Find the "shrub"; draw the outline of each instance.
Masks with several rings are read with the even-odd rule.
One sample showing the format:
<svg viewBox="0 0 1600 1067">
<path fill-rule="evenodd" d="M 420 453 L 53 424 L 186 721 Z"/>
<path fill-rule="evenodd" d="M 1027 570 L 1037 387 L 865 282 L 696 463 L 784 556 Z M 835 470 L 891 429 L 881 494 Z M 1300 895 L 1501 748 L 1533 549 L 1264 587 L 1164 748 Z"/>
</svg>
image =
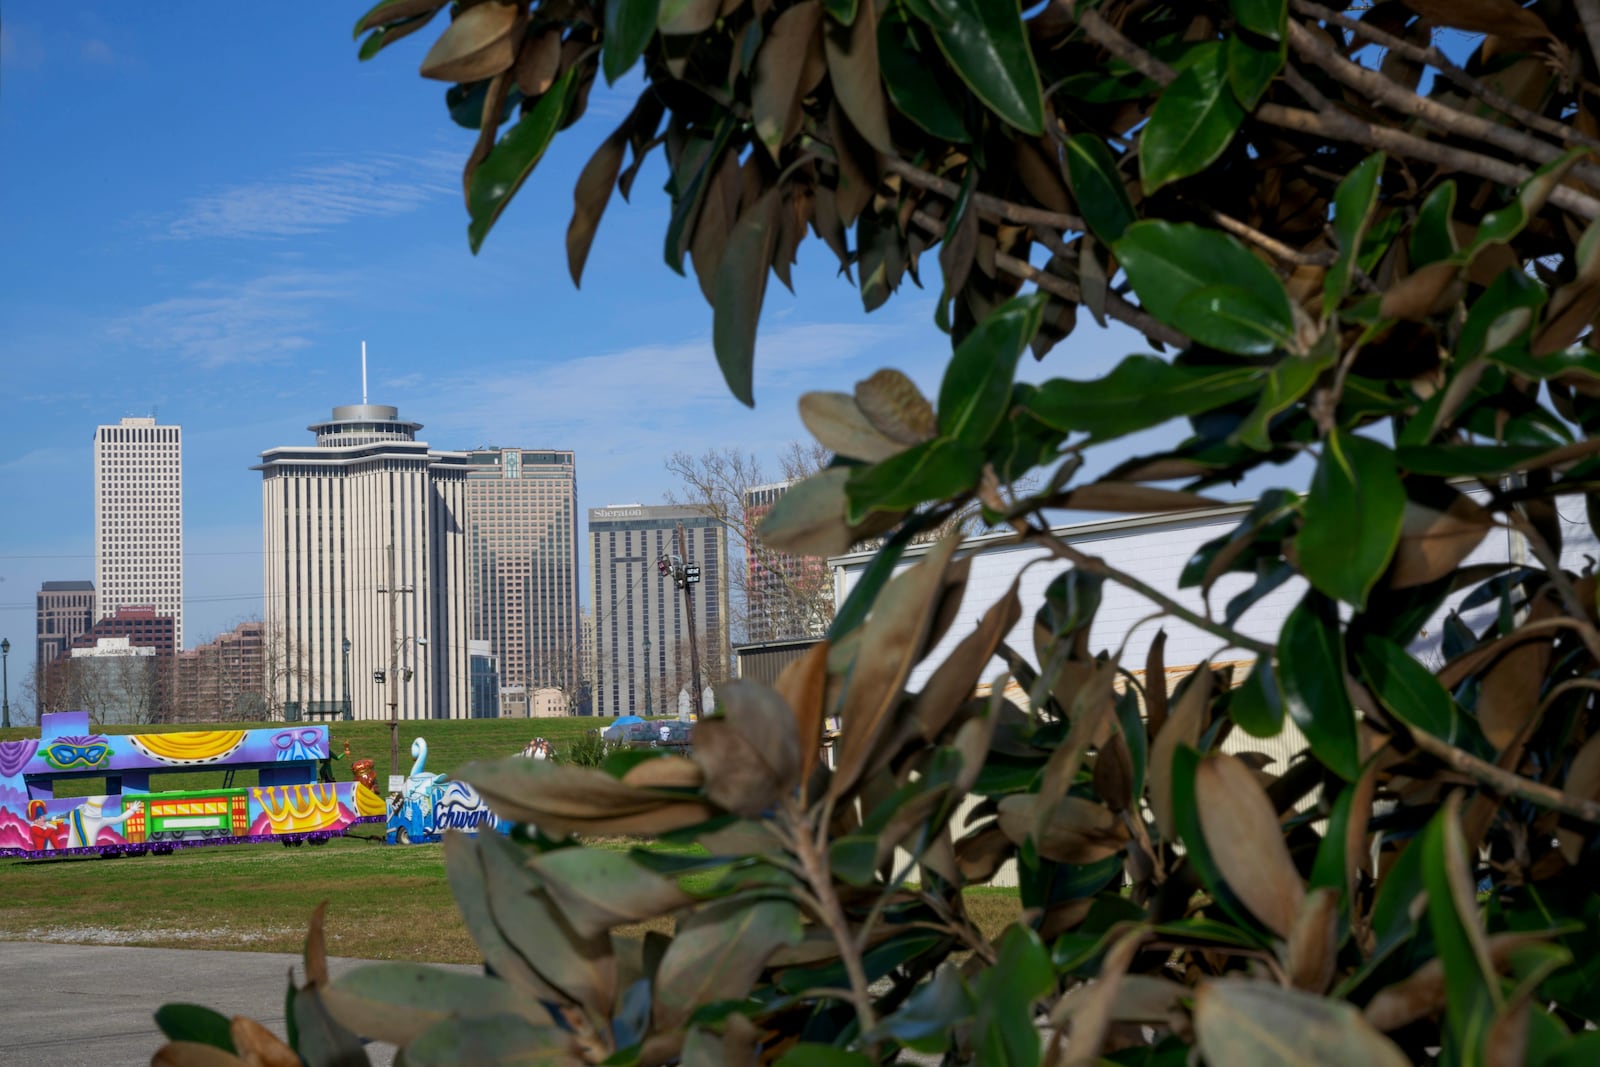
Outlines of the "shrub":
<svg viewBox="0 0 1600 1067">
<path fill-rule="evenodd" d="M 734 396 L 752 403 L 755 337 L 769 269 L 783 282 L 809 227 L 877 308 L 938 249 L 939 320 L 953 347 L 936 399 L 890 369 L 801 402 L 804 422 L 837 461 L 781 498 L 762 529 L 772 548 L 823 557 L 875 536 L 882 545 L 821 644 L 771 687 L 735 681 L 696 732 L 693 759 L 640 753 L 596 767 L 511 760 L 462 772 L 502 813 L 543 833 L 448 841 L 450 882 L 487 965 L 482 977 L 382 964 L 328 982 L 314 924 L 304 984 L 291 993 L 300 1053 L 313 1066 L 356 1055 L 355 1032 L 403 1044 L 405 1063 L 854 1064 L 889 1062 L 905 1047 L 976 1063 L 1329 1064 L 1595 1062 L 1600 942 L 1596 578 L 1562 567 L 1563 513 L 1580 516 L 1600 473 L 1600 355 L 1587 343 L 1600 300 L 1600 123 L 1591 109 L 1600 27 L 1594 4 L 1379 2 L 1348 16 L 1304 0 L 1013 5 L 983 0 L 609 1 L 458 4 L 422 72 L 451 82 L 452 116 L 482 131 L 464 174 L 475 249 L 558 133 L 583 115 L 595 78 L 645 69 L 634 107 L 580 175 L 566 249 L 575 280 L 613 187 L 628 193 L 643 157 L 661 148 L 671 175 L 667 261 L 690 260 L 712 308 L 716 358 Z M 1199 546 L 1178 584 L 1205 592 L 1197 601 L 1118 569 L 1052 531 L 1060 511 L 1184 511 L 1214 504 L 1207 491 L 1294 464 L 1227 536 Z M 1025 611 L 1015 584 L 910 693 L 910 672 L 946 632 L 971 570 L 950 537 L 896 574 L 905 546 L 976 501 L 988 523 L 1064 562 L 1018 651 L 1008 638 Z M 1093 629 L 1105 582 L 1135 589 L 1163 616 L 1255 658 L 1246 678 L 1227 680 L 1204 663 L 1169 693 L 1159 640 L 1137 691 Z M 1042 358 L 1074 331 L 1081 310 L 1137 329 L 1158 352 L 1030 385 L 1015 379 L 1024 352 Z M 992 940 L 967 921 L 961 893 L 1016 859 L 1022 917 Z M 1292 718 L 1308 746 L 1273 774 L 1220 751 L 1230 732 L 1272 737 Z M 426 25 L 439 0 L 389 0 L 363 18 L 364 56 Z M 583 847 L 608 833 L 700 842 L 707 858 Z M 1275 641 L 1250 632 L 1251 606 L 1282 587 L 1300 592 Z M 1525 561 L 1468 559 L 1491 533 L 1518 538 Z M 1446 615 L 1441 664 L 1414 655 L 1424 625 Z M 672 915 L 673 937 L 619 938 L 617 926 Z M 821 723 L 841 720 L 835 767 L 818 759 Z M 711 890 L 689 894 L 677 879 L 702 866 L 722 872 Z M 1208 602 L 1223 575 L 1245 583 L 1225 606 Z M 1435 27 L 1458 29 L 1449 56 L 1430 46 Z M 1008 676 L 1028 694 L 1022 709 L 1002 698 Z M 1459 606 L 1496 608 L 1469 625 Z"/>
</svg>

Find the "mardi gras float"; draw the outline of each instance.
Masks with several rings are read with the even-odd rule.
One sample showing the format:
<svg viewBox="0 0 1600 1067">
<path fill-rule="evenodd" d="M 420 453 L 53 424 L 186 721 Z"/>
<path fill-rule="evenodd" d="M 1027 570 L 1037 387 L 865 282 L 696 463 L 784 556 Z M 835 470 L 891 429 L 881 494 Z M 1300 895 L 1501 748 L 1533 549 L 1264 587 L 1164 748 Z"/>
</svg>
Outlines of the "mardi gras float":
<svg viewBox="0 0 1600 1067">
<path fill-rule="evenodd" d="M 416 844 L 441 840 L 445 831 L 452 830 L 475 834 L 484 828 L 508 832 L 511 825 L 499 819 L 473 787 L 462 781 L 450 780 L 447 775 L 426 771 L 428 748 L 426 740 L 418 736 L 410 747 L 414 763 L 401 791 L 391 797 L 386 839 L 391 844 Z"/>
<path fill-rule="evenodd" d="M 249 842 L 321 843 L 360 822 L 384 821 L 387 806 L 367 782 L 318 782 L 318 764 L 330 757 L 327 726 L 291 724 L 276 729 L 191 731 L 118 735 L 93 732 L 86 711 L 42 715 L 40 738 L 0 741 L 0 856 L 32 858 L 78 855 L 166 854 L 177 848 Z M 160 784 L 174 773 L 220 771 L 225 785 L 208 789 L 162 790 Z M 75 779 L 104 780 L 104 793 L 87 796 L 56 797 Z M 228 784 L 240 772 L 254 772 L 256 784 L 237 787 Z"/>
</svg>

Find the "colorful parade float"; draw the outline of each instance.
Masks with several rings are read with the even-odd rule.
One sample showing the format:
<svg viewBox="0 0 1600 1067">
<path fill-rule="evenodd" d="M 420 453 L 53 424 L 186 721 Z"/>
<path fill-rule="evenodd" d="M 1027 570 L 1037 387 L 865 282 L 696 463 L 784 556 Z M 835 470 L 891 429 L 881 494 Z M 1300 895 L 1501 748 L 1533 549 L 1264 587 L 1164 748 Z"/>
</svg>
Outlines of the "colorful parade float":
<svg viewBox="0 0 1600 1067">
<path fill-rule="evenodd" d="M 485 828 L 508 832 L 511 825 L 499 819 L 473 787 L 463 781 L 451 780 L 445 775 L 426 771 L 428 748 L 425 738 L 417 737 L 411 747 L 413 765 L 404 783 L 404 791 L 391 797 L 386 839 L 391 844 L 417 844 L 441 840 L 445 831 L 451 830 L 474 834 Z"/>
<path fill-rule="evenodd" d="M 385 820 L 385 800 L 371 789 L 371 772 L 350 782 L 319 781 L 319 766 L 330 758 L 327 726 L 294 724 L 274 729 L 192 731 L 117 735 L 94 732 L 85 711 L 43 715 L 40 739 L 0 741 L 0 856 L 32 858 L 79 855 L 163 854 L 193 846 L 275 841 L 288 845 L 323 842 L 359 823 Z M 218 771 L 223 783 L 214 789 L 162 790 L 161 783 L 175 773 Z M 56 797 L 72 779 L 104 780 L 104 793 L 87 796 Z M 255 783 L 234 787 L 233 778 L 253 771 Z"/>
</svg>

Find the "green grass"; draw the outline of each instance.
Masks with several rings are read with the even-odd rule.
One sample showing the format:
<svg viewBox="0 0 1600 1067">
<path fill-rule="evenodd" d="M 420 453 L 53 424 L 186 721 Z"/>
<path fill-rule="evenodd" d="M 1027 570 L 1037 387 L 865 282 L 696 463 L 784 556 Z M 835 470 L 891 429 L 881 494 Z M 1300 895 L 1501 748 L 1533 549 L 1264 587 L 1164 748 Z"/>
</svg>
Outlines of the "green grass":
<svg viewBox="0 0 1600 1067">
<path fill-rule="evenodd" d="M 516 755 L 533 736 L 545 736 L 559 751 L 592 729 L 602 728 L 611 721 L 586 716 L 543 719 L 517 719 L 401 721 L 399 729 L 399 764 L 394 773 L 406 774 L 411 768 L 410 744 L 418 735 L 426 739 L 429 747 L 427 770 L 449 774 L 474 761 Z M 381 792 L 390 771 L 390 729 L 387 721 L 361 721 L 329 723 L 332 752 L 339 753 L 348 740 L 352 759 L 370 758 L 374 761 Z M 168 724 L 144 726 L 109 726 L 102 729 L 103 734 L 153 733 L 201 729 L 282 729 L 284 723 L 259 722 L 255 723 Z M 163 790 L 218 788 L 223 784 L 223 771 L 198 771 L 162 774 L 151 786 Z M 55 794 L 61 797 L 98 795 L 105 792 L 104 777 L 61 779 Z M 37 727 L 0 730 L 0 740 L 39 737 Z M 334 762 L 335 776 L 343 781 L 353 778 L 349 760 Z M 235 776 L 234 786 L 256 785 L 256 772 L 241 772 Z"/>
<path fill-rule="evenodd" d="M 300 950 L 309 916 L 320 901 L 329 901 L 325 927 L 331 953 L 362 958 L 471 963 L 481 959 L 466 932 L 446 884 L 441 845 L 385 846 L 376 826 L 361 826 L 353 835 L 318 846 L 245 845 L 181 850 L 172 855 L 35 861 L 0 861 L 5 903 L 0 909 L 0 939 L 286 952 Z M 995 937 L 1019 912 L 1016 890 L 982 888 L 966 893 L 967 912 L 985 933 Z M 670 919 L 618 930 L 623 935 L 641 936 L 647 928 L 670 932 Z M 685 884 L 691 890 L 709 888 L 718 871 L 690 875 Z M 603 847 L 628 848 L 637 841 L 601 841 Z M 694 854 L 699 847 L 653 847 Z"/>
</svg>

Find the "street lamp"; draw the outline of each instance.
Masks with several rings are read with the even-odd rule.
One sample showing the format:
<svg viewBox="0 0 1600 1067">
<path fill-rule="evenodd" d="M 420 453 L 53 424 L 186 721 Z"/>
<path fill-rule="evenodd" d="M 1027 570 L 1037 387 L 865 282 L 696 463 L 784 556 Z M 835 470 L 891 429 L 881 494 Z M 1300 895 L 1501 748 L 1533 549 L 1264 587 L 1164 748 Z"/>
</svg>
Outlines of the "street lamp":
<svg viewBox="0 0 1600 1067">
<path fill-rule="evenodd" d="M 399 775 L 399 721 L 398 716 L 399 688 L 403 681 L 409 683 L 414 673 L 410 667 L 401 668 L 399 664 L 400 650 L 406 641 L 414 641 L 419 648 L 428 645 L 429 639 L 424 636 L 397 637 L 391 644 L 390 666 L 387 672 L 381 669 L 374 670 L 374 678 L 379 684 L 390 683 L 388 704 L 390 712 L 391 742 L 391 776 Z"/>
<path fill-rule="evenodd" d="M 0 726 L 9 729 L 11 725 L 9 703 L 8 658 L 10 646 L 9 639 L 0 639 L 0 682 L 3 682 L 3 695 L 0 699 Z"/>
<path fill-rule="evenodd" d="M 344 721 L 352 720 L 351 707 L 350 684 L 350 655 L 352 647 L 350 639 L 346 638 L 342 642 L 342 647 L 344 658 L 344 700 L 343 717 Z"/>
</svg>

